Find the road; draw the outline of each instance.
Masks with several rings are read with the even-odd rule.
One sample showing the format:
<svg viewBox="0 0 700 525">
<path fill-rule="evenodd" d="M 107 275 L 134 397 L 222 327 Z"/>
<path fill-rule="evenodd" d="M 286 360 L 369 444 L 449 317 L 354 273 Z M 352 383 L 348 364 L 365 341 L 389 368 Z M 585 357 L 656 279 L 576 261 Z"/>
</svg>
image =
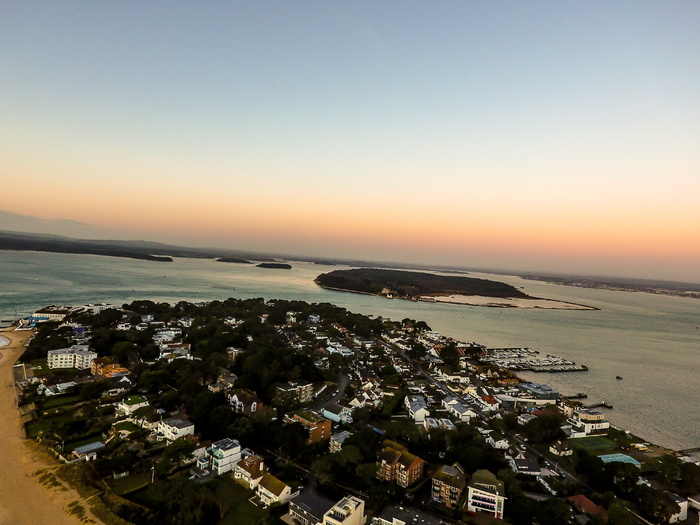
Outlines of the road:
<svg viewBox="0 0 700 525">
<path fill-rule="evenodd" d="M 308 406 L 309 409 L 319 412 L 329 404 L 332 403 L 338 403 L 344 395 L 345 389 L 350 382 L 350 378 L 346 372 L 341 372 L 339 376 L 338 384 L 336 388 L 336 393 L 330 397 L 325 399 L 320 399 Z"/>
</svg>

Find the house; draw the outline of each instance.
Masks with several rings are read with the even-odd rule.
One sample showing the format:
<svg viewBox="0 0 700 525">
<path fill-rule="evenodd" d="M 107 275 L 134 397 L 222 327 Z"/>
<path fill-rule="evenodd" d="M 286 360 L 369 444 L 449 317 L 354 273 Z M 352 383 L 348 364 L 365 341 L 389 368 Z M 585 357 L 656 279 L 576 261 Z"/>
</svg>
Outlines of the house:
<svg viewBox="0 0 700 525">
<path fill-rule="evenodd" d="M 96 377 L 110 378 L 124 375 L 129 373 L 129 370 L 118 363 L 113 361 L 109 358 L 105 357 L 98 357 L 91 362 L 91 373 Z"/>
<path fill-rule="evenodd" d="M 456 429 L 456 427 L 452 421 L 444 418 L 439 420 L 440 425 L 443 430 L 452 431 Z"/>
<path fill-rule="evenodd" d="M 377 459 L 377 478 L 384 481 L 394 481 L 400 486 L 406 488 L 422 478 L 425 461 L 418 457 L 409 453 L 407 448 L 389 440 L 383 441 L 383 448 L 379 453 Z"/>
<path fill-rule="evenodd" d="M 450 508 L 457 508 L 463 491 L 466 484 L 466 476 L 465 472 L 459 463 L 454 463 L 452 466 L 444 465 L 437 469 L 432 476 L 432 496 L 434 500 L 439 501 L 444 505 Z"/>
<path fill-rule="evenodd" d="M 269 473 L 265 473 L 260 480 L 256 488 L 256 494 L 262 503 L 266 506 L 272 505 L 274 503 L 284 503 L 290 499 L 291 495 L 291 487 L 286 484 Z"/>
<path fill-rule="evenodd" d="M 292 521 L 300 523 L 304 525 L 322 525 L 324 516 L 334 505 L 333 501 L 323 497 L 311 490 L 307 490 L 289 500 L 289 515 Z"/>
<path fill-rule="evenodd" d="M 337 423 L 352 423 L 352 413 L 351 409 L 342 406 L 336 403 L 329 403 L 323 408 L 322 415 L 328 419 Z"/>
<path fill-rule="evenodd" d="M 590 409 L 582 409 L 573 411 L 573 416 L 567 419 L 567 423 L 571 425 L 571 438 L 584 437 L 593 434 L 607 434 L 609 427 L 609 421 L 605 419 L 603 414 L 599 411 Z"/>
<path fill-rule="evenodd" d="M 331 421 L 316 415 L 308 411 L 300 411 L 286 414 L 284 418 L 284 423 L 301 423 L 308 433 L 307 445 L 330 439 L 331 427 Z"/>
<path fill-rule="evenodd" d="M 234 469 L 241 458 L 241 447 L 238 441 L 228 438 L 214 442 L 209 450 L 210 469 L 218 475 L 221 475 Z"/>
<path fill-rule="evenodd" d="M 511 469 L 517 474 L 530 475 L 535 476 L 539 476 L 542 474 L 541 469 L 537 461 L 533 459 L 529 458 L 515 458 L 509 457 L 508 459 Z"/>
<path fill-rule="evenodd" d="M 234 478 L 240 480 L 246 484 L 248 488 L 255 489 L 265 473 L 267 472 L 267 468 L 264 463 L 264 459 L 258 455 L 250 454 L 239 460 L 234 469 Z"/>
<path fill-rule="evenodd" d="M 342 499 L 324 514 L 322 525 L 363 525 L 366 520 L 364 509 L 364 501 L 354 496 L 347 496 Z"/>
<path fill-rule="evenodd" d="M 467 508 L 467 512 L 486 512 L 492 514 L 497 519 L 503 519 L 504 504 L 506 499 L 504 495 L 505 494 L 504 483 L 498 479 L 494 474 L 487 470 L 483 469 L 476 471 L 472 476 L 468 485 Z"/>
<path fill-rule="evenodd" d="M 384 508 L 380 514 L 372 519 L 371 525 L 413 525 L 417 524 L 424 525 L 444 525 L 443 520 L 431 514 L 409 508 L 402 508 L 391 506 Z"/>
<path fill-rule="evenodd" d="M 233 347 L 227 347 L 226 350 L 227 358 L 229 362 L 235 362 L 236 358 L 244 351 L 242 349 Z"/>
<path fill-rule="evenodd" d="M 47 354 L 47 364 L 50 369 L 54 369 L 75 368 L 81 370 L 91 369 L 92 361 L 98 357 L 98 352 L 90 351 L 88 345 L 72 345 L 71 347 L 62 349 L 49 350 Z"/>
<path fill-rule="evenodd" d="M 416 423 L 422 424 L 426 417 L 430 416 L 430 412 L 427 408 L 427 404 L 424 397 L 413 395 L 407 395 L 404 401 L 410 417 L 412 417 Z"/>
<path fill-rule="evenodd" d="M 169 362 L 175 359 L 182 358 L 189 358 L 191 351 L 191 344 L 187 343 L 159 343 L 160 351 L 159 360 L 166 360 Z"/>
<path fill-rule="evenodd" d="M 678 505 L 680 510 L 669 518 L 669 523 L 675 523 L 687 520 L 688 516 L 688 509 L 689 501 L 686 499 L 681 497 L 676 494 L 667 491 L 666 495 Z"/>
<path fill-rule="evenodd" d="M 477 417 L 477 414 L 469 408 L 461 403 L 454 403 L 447 406 L 447 411 L 460 422 L 469 423 L 473 417 Z"/>
<path fill-rule="evenodd" d="M 176 418 L 159 421 L 156 427 L 156 432 L 168 441 L 173 441 L 186 435 L 194 435 L 194 424 L 188 420 Z"/>
<path fill-rule="evenodd" d="M 570 501 L 572 505 L 577 512 L 591 514 L 589 515 L 600 517 L 603 521 L 607 521 L 607 511 L 602 507 L 596 504 L 584 495 L 579 494 L 574 496 L 568 497 L 567 500 Z"/>
<path fill-rule="evenodd" d="M 119 415 L 130 415 L 140 408 L 150 405 L 147 399 L 141 396 L 137 395 L 133 395 L 115 404 L 115 412 Z"/>
<path fill-rule="evenodd" d="M 573 454 L 573 451 L 566 440 L 556 440 L 551 444 L 549 449 L 551 453 L 560 456 L 569 456 Z"/>
<path fill-rule="evenodd" d="M 126 376 L 115 376 L 110 378 L 109 379 L 109 388 L 103 394 L 103 396 L 115 396 L 123 394 L 129 391 L 134 387 L 134 383 Z"/>
<path fill-rule="evenodd" d="M 353 435 L 353 433 L 346 431 L 342 431 L 331 436 L 329 445 L 329 449 L 330 453 L 339 452 L 342 448 L 345 441 L 347 439 Z"/>
<path fill-rule="evenodd" d="M 291 402 L 303 404 L 311 401 L 313 396 L 313 383 L 306 383 L 290 382 L 276 387 L 276 396 L 282 403 Z"/>
<path fill-rule="evenodd" d="M 228 397 L 228 401 L 234 411 L 246 415 L 251 415 L 253 414 L 263 407 L 263 403 L 254 392 L 248 389 L 235 389 Z"/>
<path fill-rule="evenodd" d="M 60 306 L 50 305 L 35 311 L 32 317 L 48 321 L 61 321 L 68 315 L 75 312 L 79 312 L 83 308 L 79 307 Z"/>
<path fill-rule="evenodd" d="M 510 446 L 509 442 L 502 436 L 493 430 L 492 432 L 488 433 L 486 438 L 486 442 L 495 449 L 500 450 L 507 450 Z"/>
<path fill-rule="evenodd" d="M 85 460 L 86 461 L 91 461 L 96 459 L 96 455 L 97 451 L 102 450 L 106 445 L 102 442 L 99 441 L 81 446 L 74 449 L 72 453 L 76 458 Z"/>
</svg>

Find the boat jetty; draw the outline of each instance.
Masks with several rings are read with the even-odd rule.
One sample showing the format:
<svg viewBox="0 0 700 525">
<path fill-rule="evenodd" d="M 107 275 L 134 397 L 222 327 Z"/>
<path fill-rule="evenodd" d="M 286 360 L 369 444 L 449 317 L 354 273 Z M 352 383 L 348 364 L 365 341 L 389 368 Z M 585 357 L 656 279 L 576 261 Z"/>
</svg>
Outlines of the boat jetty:
<svg viewBox="0 0 700 525">
<path fill-rule="evenodd" d="M 584 365 L 576 365 L 576 363 L 560 357 L 552 355 L 541 356 L 538 351 L 528 348 L 486 348 L 484 356 L 479 359 L 482 361 L 487 362 L 503 368 L 516 371 L 551 372 L 567 372 L 586 371 L 589 369 Z"/>
</svg>

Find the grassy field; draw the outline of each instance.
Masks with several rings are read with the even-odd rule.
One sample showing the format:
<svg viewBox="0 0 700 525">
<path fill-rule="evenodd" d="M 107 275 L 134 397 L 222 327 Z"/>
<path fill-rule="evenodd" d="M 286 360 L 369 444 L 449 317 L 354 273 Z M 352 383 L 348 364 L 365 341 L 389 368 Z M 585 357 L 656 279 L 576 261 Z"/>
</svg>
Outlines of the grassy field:
<svg viewBox="0 0 700 525">
<path fill-rule="evenodd" d="M 251 525 L 259 523 L 269 514 L 268 511 L 254 505 L 247 500 L 252 497 L 253 492 L 244 488 L 229 477 L 224 477 L 218 485 L 216 494 L 217 500 L 221 500 L 226 502 L 230 509 L 219 523 L 222 525 Z"/>
<path fill-rule="evenodd" d="M 52 408 L 77 403 L 81 398 L 77 395 L 60 395 L 51 397 L 41 404 L 42 410 L 46 410 Z"/>
<path fill-rule="evenodd" d="M 108 482 L 114 492 L 114 493 L 121 496 L 128 493 L 142 488 L 146 486 L 150 483 L 151 477 L 148 473 L 142 473 L 138 474 L 135 474 L 115 480 L 113 479 Z"/>
<path fill-rule="evenodd" d="M 614 441 L 602 436 L 592 436 L 594 437 L 577 438 L 568 440 L 569 444 L 574 448 L 584 449 L 588 452 L 599 452 L 611 450 L 617 451 L 619 447 Z"/>
</svg>

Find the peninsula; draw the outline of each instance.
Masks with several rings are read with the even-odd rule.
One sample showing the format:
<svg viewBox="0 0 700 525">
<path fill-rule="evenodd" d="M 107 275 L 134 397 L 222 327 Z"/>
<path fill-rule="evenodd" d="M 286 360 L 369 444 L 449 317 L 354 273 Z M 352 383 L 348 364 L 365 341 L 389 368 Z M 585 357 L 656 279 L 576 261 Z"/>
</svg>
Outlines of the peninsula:
<svg viewBox="0 0 700 525">
<path fill-rule="evenodd" d="M 510 297 L 517 298 L 528 298 L 529 296 L 510 285 L 500 282 L 468 277 L 454 276 L 446 276 L 421 272 L 379 269 L 352 269 L 350 270 L 338 270 L 319 275 L 315 281 L 318 285 L 323 287 L 377 295 L 392 296 L 408 299 L 416 299 L 420 297 L 444 295 L 473 295 L 504 298 Z"/>
</svg>

